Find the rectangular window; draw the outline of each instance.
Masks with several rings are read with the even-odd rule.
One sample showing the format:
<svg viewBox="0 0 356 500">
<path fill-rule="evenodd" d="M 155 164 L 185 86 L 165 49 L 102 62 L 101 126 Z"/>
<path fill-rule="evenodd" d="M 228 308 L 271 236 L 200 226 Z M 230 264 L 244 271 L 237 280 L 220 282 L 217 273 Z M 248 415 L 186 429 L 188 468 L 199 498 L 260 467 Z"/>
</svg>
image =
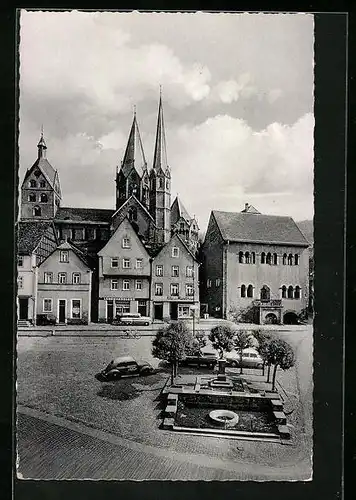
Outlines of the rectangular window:
<svg viewBox="0 0 356 500">
<path fill-rule="evenodd" d="M 187 266 L 186 269 L 186 277 L 193 277 L 193 266 Z"/>
<path fill-rule="evenodd" d="M 125 269 L 129 269 L 130 267 L 130 259 L 128 258 L 123 258 L 123 268 Z"/>
<path fill-rule="evenodd" d="M 119 264 L 119 259 L 116 257 L 112 258 L 111 259 L 111 267 L 114 268 L 118 268 Z"/>
<path fill-rule="evenodd" d="M 179 277 L 179 266 L 172 266 L 172 277 Z"/>
<path fill-rule="evenodd" d="M 17 282 L 18 284 L 18 288 L 23 288 L 23 278 L 22 276 L 18 276 Z"/>
<path fill-rule="evenodd" d="M 142 290 L 142 281 L 140 280 L 136 280 L 136 290 Z"/>
<path fill-rule="evenodd" d="M 188 318 L 190 315 L 190 306 L 183 305 L 179 305 L 178 308 L 178 317 L 181 318 Z"/>
<path fill-rule="evenodd" d="M 66 284 L 67 280 L 67 274 L 65 272 L 62 272 L 58 273 L 58 283 L 61 284 Z"/>
<path fill-rule="evenodd" d="M 170 286 L 170 290 L 171 296 L 179 296 L 179 284 L 173 283 Z"/>
<path fill-rule="evenodd" d="M 69 254 L 68 250 L 61 250 L 60 253 L 59 261 L 62 263 L 68 263 L 69 261 Z"/>
<path fill-rule="evenodd" d="M 143 259 L 136 259 L 136 269 L 142 269 L 143 265 Z"/>
<path fill-rule="evenodd" d="M 194 288 L 193 284 L 189 283 L 187 283 L 186 286 L 186 294 L 187 296 L 191 296 L 194 295 Z"/>
<path fill-rule="evenodd" d="M 111 290 L 118 290 L 118 280 L 116 279 L 112 279 L 111 282 Z"/>
<path fill-rule="evenodd" d="M 81 280 L 81 274 L 79 273 L 73 273 L 72 278 L 72 283 L 75 284 L 80 284 Z"/>
<path fill-rule="evenodd" d="M 207 288 L 210 288 L 211 286 L 211 279 L 207 279 Z"/>
<path fill-rule="evenodd" d="M 17 263 L 19 267 L 23 267 L 23 256 L 18 256 L 17 261 Z"/>
<path fill-rule="evenodd" d="M 53 282 L 53 273 L 51 272 L 44 272 L 44 283 L 49 284 Z"/>
<path fill-rule="evenodd" d="M 122 248 L 129 248 L 131 247 L 130 242 L 130 238 L 126 237 L 124 237 L 122 241 Z"/>
<path fill-rule="evenodd" d="M 156 276 L 163 276 L 163 265 L 156 265 Z"/>
<path fill-rule="evenodd" d="M 155 286 L 155 295 L 158 296 L 162 296 L 163 294 L 163 283 L 156 283 Z"/>
<path fill-rule="evenodd" d="M 218 279 L 220 278 L 216 279 L 215 283 L 216 287 L 219 287 L 220 285 L 220 279 Z"/>
<path fill-rule="evenodd" d="M 71 304 L 71 310 L 72 318 L 75 319 L 80 319 L 81 317 L 81 300 L 79 299 L 72 299 Z"/>
<path fill-rule="evenodd" d="M 172 257 L 174 258 L 178 258 L 179 256 L 179 248 L 177 247 L 172 247 Z"/>
<path fill-rule="evenodd" d="M 43 312 L 52 312 L 52 299 L 43 299 Z"/>
<path fill-rule="evenodd" d="M 125 291 L 126 291 L 130 290 L 130 281 L 128 280 L 123 280 L 123 285 L 122 290 Z"/>
</svg>

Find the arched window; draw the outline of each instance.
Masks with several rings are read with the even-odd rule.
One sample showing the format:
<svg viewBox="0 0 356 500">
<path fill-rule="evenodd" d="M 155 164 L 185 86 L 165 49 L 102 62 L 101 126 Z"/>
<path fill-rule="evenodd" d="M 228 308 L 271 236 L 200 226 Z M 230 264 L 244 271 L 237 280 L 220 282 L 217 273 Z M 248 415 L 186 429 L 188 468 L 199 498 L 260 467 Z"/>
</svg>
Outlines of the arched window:
<svg viewBox="0 0 356 500">
<path fill-rule="evenodd" d="M 37 187 L 37 185 L 36 180 L 33 180 L 33 179 L 29 181 L 29 186 L 32 187 Z"/>
<path fill-rule="evenodd" d="M 40 198 L 40 202 L 43 203 L 47 203 L 48 201 L 48 197 L 46 193 L 41 193 Z"/>
<path fill-rule="evenodd" d="M 296 299 L 300 299 L 300 287 L 298 286 L 295 287 L 294 298 Z"/>
<path fill-rule="evenodd" d="M 242 298 L 246 297 L 246 287 L 243 283 L 243 285 L 241 285 L 241 297 L 244 297 Z"/>
<path fill-rule="evenodd" d="M 265 254 L 265 252 L 262 252 L 261 255 L 261 264 L 264 264 L 266 259 Z"/>
<path fill-rule="evenodd" d="M 272 257 L 270 252 L 267 253 L 266 262 L 267 264 L 271 265 L 272 261 Z"/>
<path fill-rule="evenodd" d="M 288 265 L 291 265 L 292 267 L 293 263 L 293 256 L 294 255 L 290 254 L 288 256 Z"/>
<path fill-rule="evenodd" d="M 164 182 L 163 178 L 160 177 L 159 180 L 159 188 L 163 188 L 164 186 Z"/>
<path fill-rule="evenodd" d="M 245 252 L 245 262 L 246 264 L 250 264 L 251 263 L 250 254 L 249 252 Z"/>
<path fill-rule="evenodd" d="M 255 264 L 255 252 L 253 252 L 251 253 L 252 257 L 252 264 Z"/>
<path fill-rule="evenodd" d="M 299 265 L 299 256 L 300 255 L 296 254 L 295 253 L 294 260 L 295 265 Z"/>
<path fill-rule="evenodd" d="M 135 221 L 137 220 L 137 211 L 136 207 L 132 207 L 132 209 L 131 207 L 128 213 L 129 217 L 129 220 L 132 221 L 130 222 Z"/>
<path fill-rule="evenodd" d="M 247 297 L 252 298 L 253 296 L 253 286 L 250 284 L 247 289 Z"/>
<path fill-rule="evenodd" d="M 43 180 L 41 180 L 40 183 L 39 182 L 41 188 L 47 187 L 46 186 L 46 182 Z"/>
<path fill-rule="evenodd" d="M 32 193 L 30 193 L 28 197 L 28 201 L 31 202 L 36 202 L 36 194 Z"/>
<path fill-rule="evenodd" d="M 287 263 L 287 255 L 285 252 L 283 255 L 283 265 L 286 265 Z"/>
<path fill-rule="evenodd" d="M 270 299 L 270 290 L 268 286 L 265 285 L 261 288 L 260 297 L 262 301 L 269 301 Z"/>
<path fill-rule="evenodd" d="M 293 286 L 290 285 L 288 288 L 288 299 L 293 299 Z"/>
<path fill-rule="evenodd" d="M 284 285 L 283 284 L 281 291 L 282 289 L 282 298 L 286 298 L 287 296 L 287 287 Z"/>
<path fill-rule="evenodd" d="M 41 208 L 39 206 L 35 206 L 33 209 L 33 215 L 39 217 L 37 216 L 41 216 Z"/>
<path fill-rule="evenodd" d="M 244 255 L 242 251 L 240 251 L 239 254 L 239 263 L 244 263 Z"/>
<path fill-rule="evenodd" d="M 273 256 L 273 263 L 274 265 L 278 265 L 278 258 L 277 253 L 274 253 Z"/>
</svg>

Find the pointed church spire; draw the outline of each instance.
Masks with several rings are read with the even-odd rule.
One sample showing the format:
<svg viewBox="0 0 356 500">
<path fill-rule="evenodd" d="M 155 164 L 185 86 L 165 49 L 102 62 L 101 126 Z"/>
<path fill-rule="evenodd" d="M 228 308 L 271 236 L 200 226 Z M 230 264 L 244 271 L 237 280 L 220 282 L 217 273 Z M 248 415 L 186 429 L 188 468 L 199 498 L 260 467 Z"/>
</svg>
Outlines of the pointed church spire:
<svg viewBox="0 0 356 500">
<path fill-rule="evenodd" d="M 41 134 L 40 139 L 37 145 L 38 151 L 38 158 L 44 158 L 46 157 L 46 153 L 47 147 L 44 139 L 43 130 L 43 124 L 41 127 Z"/>
<path fill-rule="evenodd" d="M 147 167 L 145 156 L 141 139 L 136 117 L 136 106 L 134 106 L 134 113 L 133 120 L 125 152 L 123 159 L 121 169 L 126 177 L 131 171 L 134 167 L 141 178 L 143 174 Z"/>
<path fill-rule="evenodd" d="M 164 122 L 163 116 L 162 95 L 162 88 L 160 85 L 160 94 L 158 116 L 157 123 L 156 138 L 153 164 L 153 168 L 156 172 L 161 169 L 165 172 L 168 166 L 167 159 L 166 144 Z"/>
</svg>

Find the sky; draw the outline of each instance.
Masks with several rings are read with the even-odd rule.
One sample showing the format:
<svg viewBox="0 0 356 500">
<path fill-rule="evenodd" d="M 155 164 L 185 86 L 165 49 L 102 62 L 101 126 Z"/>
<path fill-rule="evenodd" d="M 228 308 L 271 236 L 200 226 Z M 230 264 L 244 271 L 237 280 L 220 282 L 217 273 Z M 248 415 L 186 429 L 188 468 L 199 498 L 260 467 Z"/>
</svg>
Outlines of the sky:
<svg viewBox="0 0 356 500">
<path fill-rule="evenodd" d="M 37 145 L 43 124 L 48 160 L 59 173 L 62 191 L 62 206 L 108 208 L 115 208 L 115 174 L 122 160 L 136 105 L 138 123 L 148 166 L 152 166 L 160 84 L 162 89 L 168 160 L 172 175 L 172 203 L 177 193 L 190 214 L 197 217 L 200 228 L 205 231 L 211 210 L 241 211 L 248 202 L 263 213 L 292 216 L 296 221 L 313 218 L 313 135 L 314 127 L 313 104 L 313 14 L 250 14 L 77 12 L 30 12 L 22 10 L 20 20 L 20 62 L 19 123 L 20 181 L 37 158 Z"/>
</svg>

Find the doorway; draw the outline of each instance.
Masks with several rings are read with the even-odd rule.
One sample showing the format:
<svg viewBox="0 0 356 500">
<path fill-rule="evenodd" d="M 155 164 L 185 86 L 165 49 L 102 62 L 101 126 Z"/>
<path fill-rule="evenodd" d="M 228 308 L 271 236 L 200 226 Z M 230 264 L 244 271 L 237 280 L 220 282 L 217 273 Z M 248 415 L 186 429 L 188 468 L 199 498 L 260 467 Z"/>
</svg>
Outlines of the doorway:
<svg viewBox="0 0 356 500">
<path fill-rule="evenodd" d="M 65 323 L 66 319 L 66 300 L 64 299 L 59 299 L 58 308 L 58 322 L 61 323 Z"/>
<path fill-rule="evenodd" d="M 163 303 L 158 303 L 154 304 L 154 319 L 161 320 L 163 320 Z"/>
<path fill-rule="evenodd" d="M 108 300 L 107 303 L 107 321 L 108 323 L 112 323 L 114 316 L 114 305 L 113 300 Z"/>
<path fill-rule="evenodd" d="M 178 303 L 174 302 L 171 302 L 170 305 L 170 316 L 172 320 L 177 320 L 178 318 Z"/>
<path fill-rule="evenodd" d="M 28 318 L 28 298 L 19 298 L 19 319 L 22 320 L 27 320 Z"/>
</svg>

